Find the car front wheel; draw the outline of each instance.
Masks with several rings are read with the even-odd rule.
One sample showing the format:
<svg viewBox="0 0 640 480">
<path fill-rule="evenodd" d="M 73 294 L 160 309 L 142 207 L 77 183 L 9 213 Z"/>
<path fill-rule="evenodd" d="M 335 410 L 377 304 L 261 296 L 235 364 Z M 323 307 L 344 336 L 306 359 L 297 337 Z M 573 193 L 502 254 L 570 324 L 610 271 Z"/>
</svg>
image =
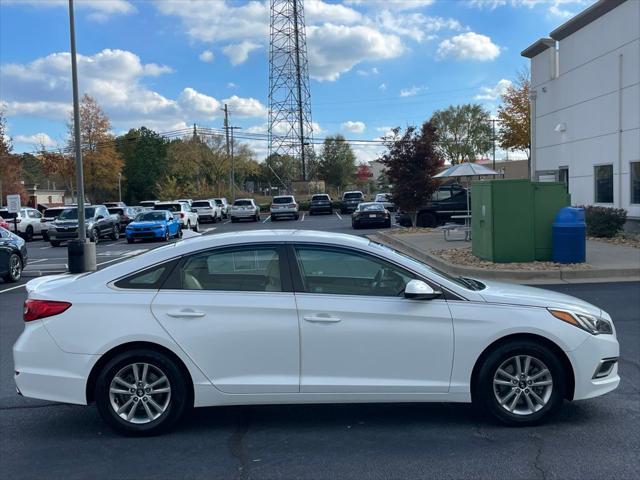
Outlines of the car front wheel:
<svg viewBox="0 0 640 480">
<path fill-rule="evenodd" d="M 96 244 L 98 244 L 100 235 L 99 234 L 99 230 L 96 228 L 92 230 L 90 240 Z"/>
<path fill-rule="evenodd" d="M 560 408 L 566 393 L 567 375 L 557 354 L 542 344 L 526 340 L 506 343 L 491 352 L 486 358 L 479 371 L 475 387 L 474 401 L 488 410 L 501 421 L 511 426 L 530 426 L 541 422 Z"/>
<path fill-rule="evenodd" d="M 120 228 L 116 225 L 115 224 L 110 235 L 110 238 L 115 241 L 116 240 L 118 240 L 120 235 L 119 229 Z"/>
<path fill-rule="evenodd" d="M 8 262 L 8 267 L 7 274 L 3 277 L 5 281 L 10 282 L 16 282 L 20 280 L 22 272 L 22 261 L 19 255 L 13 252 L 9 257 Z"/>
<path fill-rule="evenodd" d="M 119 354 L 107 363 L 100 372 L 95 386 L 95 398 L 98 409 L 103 419 L 114 429 L 129 435 L 152 435 L 165 431 L 176 423 L 192 404 L 190 390 L 185 375 L 171 358 L 153 350 L 139 349 Z"/>
</svg>

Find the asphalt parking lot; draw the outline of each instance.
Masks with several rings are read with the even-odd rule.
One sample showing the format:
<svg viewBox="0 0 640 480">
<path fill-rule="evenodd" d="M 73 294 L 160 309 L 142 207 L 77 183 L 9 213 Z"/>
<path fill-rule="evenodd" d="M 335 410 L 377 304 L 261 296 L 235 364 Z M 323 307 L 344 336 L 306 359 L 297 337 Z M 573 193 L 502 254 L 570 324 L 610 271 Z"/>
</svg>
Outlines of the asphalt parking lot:
<svg viewBox="0 0 640 480">
<path fill-rule="evenodd" d="M 364 478 L 507 478 L 511 479 L 594 478 L 635 478 L 640 468 L 640 346 L 640 283 L 553 285 L 548 288 L 580 297 L 607 310 L 614 318 L 621 346 L 620 372 L 622 385 L 611 394 L 588 401 L 568 403 L 552 421 L 536 428 L 506 428 L 475 412 L 470 405 L 438 404 L 394 404 L 271 406 L 207 408 L 195 410 L 175 432 L 152 438 L 124 438 L 110 431 L 102 422 L 95 408 L 71 406 L 17 397 L 13 382 L 11 347 L 23 328 L 21 310 L 26 294 L 22 286 L 28 278 L 17 284 L 0 284 L 0 471 L 5 478 L 243 478 L 359 479 Z M 203 225 L 204 235 L 261 228 L 301 228 L 364 235 L 373 231 L 351 229 L 349 218 L 334 216 L 305 216 L 297 221 L 270 222 L 264 214 L 260 223 L 220 223 Z M 51 248 L 41 240 L 28 243 L 30 258 L 29 275 L 59 271 L 66 264 L 66 248 Z M 98 244 L 98 264 L 102 267 L 163 244 L 159 242 L 128 245 L 123 239 Z"/>
</svg>

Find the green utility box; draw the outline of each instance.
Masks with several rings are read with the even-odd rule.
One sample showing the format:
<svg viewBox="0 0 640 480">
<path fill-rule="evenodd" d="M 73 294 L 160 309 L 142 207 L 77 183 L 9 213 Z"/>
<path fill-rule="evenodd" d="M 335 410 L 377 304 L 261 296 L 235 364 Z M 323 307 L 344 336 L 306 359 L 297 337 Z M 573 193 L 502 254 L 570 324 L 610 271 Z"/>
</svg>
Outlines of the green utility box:
<svg viewBox="0 0 640 480">
<path fill-rule="evenodd" d="M 472 182 L 472 252 L 477 257 L 499 263 L 516 262 L 528 262 L 536 260 L 552 260 L 552 224 L 559 209 L 570 204 L 570 197 L 563 182 L 532 182 L 528 180 L 491 180 Z"/>
</svg>

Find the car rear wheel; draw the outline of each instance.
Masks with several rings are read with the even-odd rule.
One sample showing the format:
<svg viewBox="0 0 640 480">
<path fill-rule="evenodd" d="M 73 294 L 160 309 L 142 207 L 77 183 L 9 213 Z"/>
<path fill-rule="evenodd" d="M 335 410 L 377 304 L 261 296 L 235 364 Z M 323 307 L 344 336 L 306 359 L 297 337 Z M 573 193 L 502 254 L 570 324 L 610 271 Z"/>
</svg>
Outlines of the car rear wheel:
<svg viewBox="0 0 640 480">
<path fill-rule="evenodd" d="M 90 241 L 95 242 L 93 243 L 98 244 L 100 235 L 99 234 L 99 230 L 96 228 L 94 228 L 91 232 Z"/>
<path fill-rule="evenodd" d="M 51 246 L 54 247 L 59 247 L 61 243 L 60 241 L 53 240 L 51 241 L 50 242 Z"/>
<path fill-rule="evenodd" d="M 136 241 L 132 238 L 127 238 L 127 242 L 128 244 L 132 244 Z"/>
<path fill-rule="evenodd" d="M 32 241 L 34 232 L 32 226 L 27 226 L 24 237 L 26 242 Z"/>
<path fill-rule="evenodd" d="M 490 353 L 483 363 L 479 371 L 474 391 L 474 401 L 488 410 L 501 421 L 511 426 L 525 426 L 534 425 L 541 422 L 559 409 L 565 397 L 566 385 L 566 373 L 562 364 L 556 353 L 540 343 L 525 340 L 506 343 Z"/>
<path fill-rule="evenodd" d="M 194 233 L 195 232 L 198 232 L 199 228 L 199 227 L 197 220 L 193 228 Z"/>
<path fill-rule="evenodd" d="M 95 393 L 96 404 L 102 417 L 112 428 L 129 435 L 153 435 L 169 429 L 183 416 L 192 403 L 189 386 L 184 374 L 172 359 L 161 353 L 152 350 L 141 349 L 122 353 L 108 362 L 100 372 L 96 382 Z"/>
<path fill-rule="evenodd" d="M 118 240 L 120 235 L 119 229 L 117 225 L 114 225 L 112 231 L 110 235 L 110 238 L 113 240 Z"/>
<path fill-rule="evenodd" d="M 8 262 L 8 266 L 7 273 L 3 277 L 5 281 L 10 282 L 16 282 L 20 280 L 22 272 L 22 261 L 19 255 L 13 252 L 9 257 Z"/>
<path fill-rule="evenodd" d="M 437 221 L 436 216 L 431 213 L 425 213 L 418 215 L 417 222 L 416 222 L 418 227 L 424 227 L 433 228 L 437 226 Z"/>
</svg>

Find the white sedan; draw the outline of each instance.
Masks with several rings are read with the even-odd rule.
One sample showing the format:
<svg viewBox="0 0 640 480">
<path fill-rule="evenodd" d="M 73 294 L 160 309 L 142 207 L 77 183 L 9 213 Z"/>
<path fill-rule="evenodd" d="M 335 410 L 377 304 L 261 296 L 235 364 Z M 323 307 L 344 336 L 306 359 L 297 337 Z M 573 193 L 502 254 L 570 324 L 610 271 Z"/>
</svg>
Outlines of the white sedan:
<svg viewBox="0 0 640 480">
<path fill-rule="evenodd" d="M 371 402 L 474 402 L 510 425 L 532 425 L 558 409 L 565 400 L 583 400 L 604 394 L 618 387 L 618 343 L 611 317 L 601 309 L 573 297 L 534 288 L 449 276 L 391 249 L 359 237 L 311 231 L 247 231 L 197 238 L 168 245 L 90 274 L 43 277 L 29 281 L 24 313 L 25 329 L 14 346 L 15 380 L 19 393 L 28 397 L 83 405 L 95 403 L 107 424 L 129 434 L 152 434 L 174 425 L 188 408 L 221 405 Z"/>
</svg>

